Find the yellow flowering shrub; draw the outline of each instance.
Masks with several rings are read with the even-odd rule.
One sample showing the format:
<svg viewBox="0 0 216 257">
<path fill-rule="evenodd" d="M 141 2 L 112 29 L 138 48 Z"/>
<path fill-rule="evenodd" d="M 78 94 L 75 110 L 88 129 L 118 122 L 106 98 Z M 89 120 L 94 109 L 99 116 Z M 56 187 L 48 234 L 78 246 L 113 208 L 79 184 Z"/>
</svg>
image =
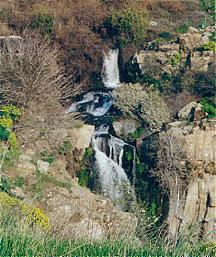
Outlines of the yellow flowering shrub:
<svg viewBox="0 0 216 257">
<path fill-rule="evenodd" d="M 15 133 L 13 132 L 12 132 L 9 137 L 8 142 L 11 147 L 12 149 L 13 147 L 13 149 L 17 147 L 17 138 Z"/>
<path fill-rule="evenodd" d="M 24 203 L 20 200 L 10 196 L 6 193 L 4 192 L 0 192 L 0 204 L 2 207 L 9 208 L 13 208 L 17 207 L 20 208 L 21 212 L 24 216 L 26 218 L 27 222 L 32 223 L 38 226 L 44 230 L 46 230 L 46 231 L 50 229 L 50 226 L 48 217 L 44 214 L 42 210 L 38 208 L 30 206 Z"/>
<path fill-rule="evenodd" d="M 13 122 L 11 118 L 9 117 L 4 117 L 4 116 L 0 118 L 0 126 L 3 128 L 7 129 L 11 129 L 12 128 Z"/>
<path fill-rule="evenodd" d="M 16 148 L 17 146 L 17 141 L 15 133 L 13 131 L 14 122 L 21 116 L 21 110 L 15 106 L 11 105 L 7 105 L 3 106 L 0 106 L 0 140 L 3 141 L 8 141 L 10 148 Z"/>
</svg>

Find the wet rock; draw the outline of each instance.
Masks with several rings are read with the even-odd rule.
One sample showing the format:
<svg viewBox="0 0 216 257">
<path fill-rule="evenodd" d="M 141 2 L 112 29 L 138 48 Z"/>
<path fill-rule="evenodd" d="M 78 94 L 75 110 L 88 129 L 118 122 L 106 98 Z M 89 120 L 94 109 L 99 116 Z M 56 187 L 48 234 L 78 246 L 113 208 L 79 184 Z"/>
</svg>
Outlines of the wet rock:
<svg viewBox="0 0 216 257">
<path fill-rule="evenodd" d="M 138 127 L 137 121 L 136 121 L 132 119 L 126 119 L 122 120 L 113 122 L 113 127 L 115 132 L 117 136 L 121 136 L 123 135 L 127 136 L 130 132 L 131 133 L 135 132 Z"/>
</svg>

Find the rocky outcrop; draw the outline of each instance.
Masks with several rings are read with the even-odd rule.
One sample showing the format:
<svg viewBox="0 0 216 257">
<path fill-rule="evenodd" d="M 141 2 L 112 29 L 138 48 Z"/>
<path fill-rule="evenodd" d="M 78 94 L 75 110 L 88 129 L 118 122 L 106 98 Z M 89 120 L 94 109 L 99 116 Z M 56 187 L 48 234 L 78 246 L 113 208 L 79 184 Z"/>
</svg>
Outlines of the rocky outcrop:
<svg viewBox="0 0 216 257">
<path fill-rule="evenodd" d="M 91 125 L 83 124 L 81 127 L 72 129 L 71 131 L 68 131 L 68 137 L 71 138 L 75 138 L 75 143 L 74 141 L 73 147 L 81 151 L 81 157 L 82 157 L 85 151 L 85 149 L 89 147 L 91 142 L 92 137 L 95 131 L 95 127 Z"/>
<path fill-rule="evenodd" d="M 133 119 L 123 119 L 121 120 L 112 122 L 114 123 L 112 124 L 115 132 L 118 137 L 125 136 L 126 136 L 131 133 L 135 132 L 136 130 L 139 126 L 137 121 Z"/>
<path fill-rule="evenodd" d="M 134 62 L 138 64 L 142 72 L 158 79 L 162 74 L 167 73 L 171 75 L 176 72 L 187 67 L 196 72 L 204 72 L 208 71 L 209 67 L 214 61 L 214 52 L 202 47 L 210 41 L 209 37 L 213 31 L 213 27 L 209 27 L 204 30 L 200 30 L 190 27 L 187 33 L 181 34 L 178 40 L 173 40 L 169 42 L 160 42 L 156 40 L 148 43 L 145 49 L 136 54 L 134 58 Z"/>
<path fill-rule="evenodd" d="M 216 242 L 216 176 L 216 124 L 206 122 L 205 126 L 203 126 L 203 120 L 206 116 L 200 115 L 198 119 L 196 113 L 203 111 L 199 103 L 192 102 L 179 111 L 178 116 L 180 120 L 168 124 L 166 133 L 171 133 L 175 137 L 181 138 L 183 151 L 186 158 L 184 160 L 180 160 L 178 165 L 183 167 L 184 174 L 178 174 L 178 182 L 170 191 L 170 202 L 168 219 L 169 231 L 171 237 L 175 237 L 177 233 L 184 230 L 189 234 L 192 234 L 202 238 L 210 242 Z M 194 116 L 190 116 L 192 112 Z M 189 116 L 192 120 L 188 120 Z M 180 171 L 174 171 L 178 173 Z"/>
</svg>

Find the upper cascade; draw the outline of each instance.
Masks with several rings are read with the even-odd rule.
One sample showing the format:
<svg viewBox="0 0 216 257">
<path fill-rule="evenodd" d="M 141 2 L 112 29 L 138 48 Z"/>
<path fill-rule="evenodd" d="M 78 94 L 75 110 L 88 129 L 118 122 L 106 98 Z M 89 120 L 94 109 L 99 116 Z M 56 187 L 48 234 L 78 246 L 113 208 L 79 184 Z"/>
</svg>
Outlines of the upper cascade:
<svg viewBox="0 0 216 257">
<path fill-rule="evenodd" d="M 110 49 L 108 53 L 105 53 L 104 51 L 104 61 L 102 71 L 102 76 L 105 87 L 110 88 L 117 88 L 120 84 L 119 71 L 118 62 L 118 58 L 119 50 L 117 49 Z"/>
</svg>

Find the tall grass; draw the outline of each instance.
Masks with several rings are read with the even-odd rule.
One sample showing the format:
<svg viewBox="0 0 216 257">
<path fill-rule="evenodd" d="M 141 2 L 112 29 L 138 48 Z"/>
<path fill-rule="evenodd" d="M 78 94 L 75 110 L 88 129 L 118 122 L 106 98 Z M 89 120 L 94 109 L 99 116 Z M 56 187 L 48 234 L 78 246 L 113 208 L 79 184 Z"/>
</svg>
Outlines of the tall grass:
<svg viewBox="0 0 216 257">
<path fill-rule="evenodd" d="M 139 241 L 135 242 L 111 241 L 107 240 L 103 241 L 94 241 L 72 240 L 60 238 L 50 233 L 45 233 L 19 220 L 11 213 L 1 213 L 0 232 L 0 256 L 9 257 L 9 256 L 22 257 L 26 256 L 31 257 L 44 256 L 48 257 L 59 256 L 95 257 L 109 257 L 113 256 L 144 257 L 150 256 L 154 257 L 161 256 L 188 256 L 192 257 L 205 256 L 213 257 L 216 253 L 213 246 L 208 247 L 201 244 L 193 245 L 191 248 L 186 241 L 179 242 L 176 247 L 165 245 L 162 240 L 157 240 L 157 244 L 149 241 L 143 244 Z"/>
</svg>

